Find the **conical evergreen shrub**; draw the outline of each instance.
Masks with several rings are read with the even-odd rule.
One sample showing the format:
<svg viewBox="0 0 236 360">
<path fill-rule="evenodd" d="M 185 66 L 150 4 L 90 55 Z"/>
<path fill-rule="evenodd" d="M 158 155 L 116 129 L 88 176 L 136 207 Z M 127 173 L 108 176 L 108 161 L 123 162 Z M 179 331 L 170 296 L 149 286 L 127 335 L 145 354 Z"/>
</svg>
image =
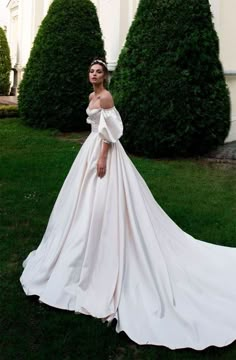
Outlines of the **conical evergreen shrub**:
<svg viewBox="0 0 236 360">
<path fill-rule="evenodd" d="M 88 66 L 95 56 L 105 56 L 101 31 L 98 20 L 95 7 L 91 1 L 87 0 L 54 0 L 50 7 L 47 15 L 43 21 L 36 36 L 20 87 L 19 104 L 20 113 L 27 123 L 35 127 L 46 128 L 56 128 L 61 130 L 82 129 L 86 128 L 85 119 L 85 110 L 88 103 L 88 95 L 91 90 L 91 87 L 88 81 Z"/>
<path fill-rule="evenodd" d="M 0 26 L 0 95 L 9 95 L 10 81 L 9 82 L 11 67 L 10 52 L 7 40 L 5 33 L 5 32 Z"/>
<path fill-rule="evenodd" d="M 111 81 L 110 87 L 125 124 L 125 131 L 123 139 L 124 144 L 129 151 L 151 157 L 202 154 L 224 141 L 230 127 L 230 104 L 229 95 L 219 57 L 218 38 L 213 26 L 212 17 L 208 0 L 197 1 L 193 0 L 184 1 L 180 0 L 140 0 L 139 6 L 118 61 L 118 64 Z"/>
</svg>

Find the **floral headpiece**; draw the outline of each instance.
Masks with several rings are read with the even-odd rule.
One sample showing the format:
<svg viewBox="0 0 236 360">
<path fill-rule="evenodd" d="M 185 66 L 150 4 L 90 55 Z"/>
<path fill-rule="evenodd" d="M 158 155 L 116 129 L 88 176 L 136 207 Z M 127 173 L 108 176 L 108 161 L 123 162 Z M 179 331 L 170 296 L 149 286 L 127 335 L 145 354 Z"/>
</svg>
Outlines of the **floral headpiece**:
<svg viewBox="0 0 236 360">
<path fill-rule="evenodd" d="M 99 59 L 96 59 L 92 61 L 91 66 L 97 63 L 99 63 L 105 66 L 106 70 L 107 68 L 107 64 L 103 61 Z"/>
</svg>

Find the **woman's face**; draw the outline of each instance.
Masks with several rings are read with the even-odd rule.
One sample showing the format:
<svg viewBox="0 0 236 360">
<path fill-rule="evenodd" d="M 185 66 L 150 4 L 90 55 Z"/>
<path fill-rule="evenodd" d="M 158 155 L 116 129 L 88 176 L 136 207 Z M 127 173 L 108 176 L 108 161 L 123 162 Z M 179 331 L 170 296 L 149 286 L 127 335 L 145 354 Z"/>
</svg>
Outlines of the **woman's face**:
<svg viewBox="0 0 236 360">
<path fill-rule="evenodd" d="M 89 80 L 92 85 L 98 85 L 102 83 L 104 83 L 105 78 L 105 74 L 103 70 L 103 67 L 99 64 L 95 64 L 91 66 L 89 72 Z"/>
</svg>

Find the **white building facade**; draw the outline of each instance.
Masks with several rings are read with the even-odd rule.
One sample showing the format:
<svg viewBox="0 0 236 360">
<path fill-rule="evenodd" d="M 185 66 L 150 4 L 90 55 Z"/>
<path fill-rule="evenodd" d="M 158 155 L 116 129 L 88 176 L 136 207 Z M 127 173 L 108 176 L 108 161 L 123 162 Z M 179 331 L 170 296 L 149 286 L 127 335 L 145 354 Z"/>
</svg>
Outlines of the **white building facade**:
<svg viewBox="0 0 236 360">
<path fill-rule="evenodd" d="M 15 70 L 15 78 L 13 90 L 17 87 L 22 77 L 23 70 L 27 62 L 34 39 L 42 20 L 46 14 L 50 5 L 53 0 L 9 0 L 7 6 L 9 17 L 8 16 L 7 34 L 11 52 L 12 65 Z M 234 34 L 236 33 L 236 23 L 234 14 L 236 14 L 236 0 L 210 0 L 216 30 L 220 40 L 220 58 L 222 62 L 226 78 L 230 91 L 232 108 L 231 119 L 231 127 L 230 132 L 226 140 L 227 142 L 236 140 L 236 38 Z M 90 0 L 95 4 L 103 34 L 109 69 L 114 71 L 120 51 L 125 41 L 128 30 L 133 19 L 139 2 L 139 0 Z"/>
</svg>

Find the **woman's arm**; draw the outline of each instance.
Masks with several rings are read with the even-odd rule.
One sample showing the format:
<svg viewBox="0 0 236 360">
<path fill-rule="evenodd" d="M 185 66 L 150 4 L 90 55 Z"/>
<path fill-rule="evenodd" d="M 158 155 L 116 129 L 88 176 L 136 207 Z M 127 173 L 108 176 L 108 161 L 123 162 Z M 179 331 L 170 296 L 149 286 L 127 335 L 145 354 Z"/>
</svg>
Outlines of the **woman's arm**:
<svg viewBox="0 0 236 360">
<path fill-rule="evenodd" d="M 106 164 L 107 156 L 110 146 L 111 146 L 110 143 L 106 142 L 107 141 L 102 141 L 102 145 L 100 154 L 98 159 L 97 166 L 97 175 L 102 178 L 106 173 Z M 106 95 L 102 96 L 100 100 L 100 107 L 104 109 L 108 109 L 113 107 L 114 105 L 113 99 L 110 93 L 107 91 Z"/>
<path fill-rule="evenodd" d="M 101 151 L 100 153 L 97 164 L 97 175 L 102 178 L 106 173 L 106 163 L 108 151 L 111 145 L 109 143 L 105 143 L 103 140 L 102 145 Z"/>
</svg>

